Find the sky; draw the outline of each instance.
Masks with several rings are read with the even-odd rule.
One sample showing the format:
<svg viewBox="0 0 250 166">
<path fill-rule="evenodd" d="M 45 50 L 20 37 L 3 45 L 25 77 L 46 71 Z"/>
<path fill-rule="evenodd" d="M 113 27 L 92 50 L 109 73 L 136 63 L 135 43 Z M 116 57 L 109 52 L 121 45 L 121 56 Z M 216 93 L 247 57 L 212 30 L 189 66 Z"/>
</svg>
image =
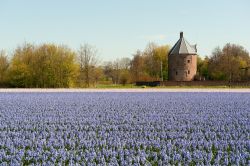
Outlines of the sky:
<svg viewBox="0 0 250 166">
<path fill-rule="evenodd" d="M 198 54 L 202 56 L 210 55 L 214 48 L 218 46 L 222 47 L 227 43 L 233 43 L 241 45 L 250 52 L 250 0 L 211 0 L 207 1 L 197 0 L 101 0 L 0 0 L 0 48 L 11 54 L 17 46 L 19 46 L 26 42 L 35 44 L 50 43 L 60 44 L 66 45 L 75 50 L 79 48 L 81 44 L 87 43 L 96 47 L 98 51 L 98 57 L 103 61 L 113 60 L 124 57 L 131 57 L 138 49 L 143 50 L 149 42 L 154 42 L 159 45 L 168 45 L 173 46 L 178 39 L 180 31 L 184 31 L 184 36 L 190 44 L 197 44 Z"/>
</svg>

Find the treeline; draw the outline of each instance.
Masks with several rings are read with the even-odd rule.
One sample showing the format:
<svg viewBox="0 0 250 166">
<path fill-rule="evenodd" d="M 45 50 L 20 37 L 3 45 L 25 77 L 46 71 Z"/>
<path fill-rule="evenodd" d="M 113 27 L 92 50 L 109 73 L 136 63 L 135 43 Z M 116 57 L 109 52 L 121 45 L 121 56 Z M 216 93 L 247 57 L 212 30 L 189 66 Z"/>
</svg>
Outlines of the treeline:
<svg viewBox="0 0 250 166">
<path fill-rule="evenodd" d="M 250 75 L 248 69 L 250 69 L 250 61 L 249 52 L 243 47 L 239 45 L 227 43 L 222 49 L 218 47 L 214 49 L 210 57 L 206 56 L 203 60 L 199 57 L 198 56 L 197 69 L 197 79 L 199 79 L 203 78 L 209 80 L 214 80 L 235 81 L 243 81 L 250 80 Z"/>
<path fill-rule="evenodd" d="M 0 58 L 1 68 L 0 72 L 1 77 L 0 82 L 4 85 L 10 87 L 35 88 L 41 88 L 54 87 L 52 88 L 61 87 L 67 87 L 74 86 L 76 80 L 78 76 L 78 68 L 75 61 L 75 53 L 67 47 L 63 46 L 58 46 L 51 44 L 45 44 L 40 46 L 36 46 L 29 44 L 25 44 L 21 47 L 17 48 L 9 61 L 6 55 L 2 51 Z"/>
<path fill-rule="evenodd" d="M 133 54 L 132 58 L 123 58 L 107 62 L 100 62 L 97 53 L 98 53 L 96 48 L 88 44 L 83 44 L 76 52 L 66 46 L 60 46 L 53 44 L 45 44 L 41 45 L 25 44 L 15 49 L 13 54 L 7 56 L 4 51 L 0 51 L 0 87 L 40 88 L 56 88 L 79 87 L 94 87 L 99 84 L 123 84 L 134 83 L 137 81 L 153 81 L 168 80 L 168 58 L 167 56 L 170 49 L 168 45 L 159 46 L 153 43 L 149 43 L 144 50 L 138 50 Z M 242 46 L 233 44 L 226 44 L 222 49 L 219 48 L 215 48 L 211 55 L 204 58 L 198 57 L 196 80 L 204 79 L 209 80 L 217 80 L 240 81 L 249 79 L 248 68 L 250 65 L 249 53 Z"/>
</svg>

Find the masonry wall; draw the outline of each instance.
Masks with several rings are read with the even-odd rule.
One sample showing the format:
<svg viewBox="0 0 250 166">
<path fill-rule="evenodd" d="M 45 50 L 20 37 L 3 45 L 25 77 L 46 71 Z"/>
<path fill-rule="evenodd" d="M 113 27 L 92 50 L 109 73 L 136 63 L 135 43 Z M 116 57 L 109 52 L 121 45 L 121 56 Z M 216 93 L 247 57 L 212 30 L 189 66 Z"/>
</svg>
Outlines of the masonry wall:
<svg viewBox="0 0 250 166">
<path fill-rule="evenodd" d="M 250 81 L 233 82 L 223 81 L 214 81 L 210 80 L 208 81 L 166 81 L 160 82 L 160 85 L 163 86 L 233 86 L 237 87 L 238 86 L 245 87 L 249 87 L 250 85 Z"/>
<path fill-rule="evenodd" d="M 169 75 L 169 80 L 172 81 L 193 81 L 196 74 L 197 68 L 197 56 L 195 55 L 187 55 L 183 54 L 185 55 L 169 55 L 168 60 L 168 65 L 169 71 L 168 69 Z"/>
</svg>

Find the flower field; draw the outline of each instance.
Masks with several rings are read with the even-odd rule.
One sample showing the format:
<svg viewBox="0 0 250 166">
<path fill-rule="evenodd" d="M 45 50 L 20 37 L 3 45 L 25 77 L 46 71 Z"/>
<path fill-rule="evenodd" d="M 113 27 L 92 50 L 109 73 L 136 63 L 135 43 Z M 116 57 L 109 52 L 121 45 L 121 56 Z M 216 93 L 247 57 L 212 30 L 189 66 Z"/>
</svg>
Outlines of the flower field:
<svg viewBox="0 0 250 166">
<path fill-rule="evenodd" d="M 0 165 L 94 165 L 201 165 L 250 165 L 250 93 L 213 93 L 205 92 L 201 93 L 183 92 L 125 93 L 103 92 L 67 93 L 40 93 L 36 92 L 30 93 L 0 93 Z"/>
</svg>

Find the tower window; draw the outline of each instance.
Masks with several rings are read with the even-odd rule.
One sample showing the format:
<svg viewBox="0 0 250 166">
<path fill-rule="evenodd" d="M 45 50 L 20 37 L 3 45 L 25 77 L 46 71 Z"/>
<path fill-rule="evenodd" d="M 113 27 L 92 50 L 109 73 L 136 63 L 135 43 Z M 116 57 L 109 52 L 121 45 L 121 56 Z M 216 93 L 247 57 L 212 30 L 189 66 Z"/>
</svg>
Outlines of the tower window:
<svg viewBox="0 0 250 166">
<path fill-rule="evenodd" d="M 176 70 L 176 75 L 178 75 L 178 72 Z"/>
<path fill-rule="evenodd" d="M 190 70 L 188 70 L 188 74 L 190 74 Z"/>
<path fill-rule="evenodd" d="M 190 63 L 190 60 L 187 60 L 187 63 Z"/>
</svg>

